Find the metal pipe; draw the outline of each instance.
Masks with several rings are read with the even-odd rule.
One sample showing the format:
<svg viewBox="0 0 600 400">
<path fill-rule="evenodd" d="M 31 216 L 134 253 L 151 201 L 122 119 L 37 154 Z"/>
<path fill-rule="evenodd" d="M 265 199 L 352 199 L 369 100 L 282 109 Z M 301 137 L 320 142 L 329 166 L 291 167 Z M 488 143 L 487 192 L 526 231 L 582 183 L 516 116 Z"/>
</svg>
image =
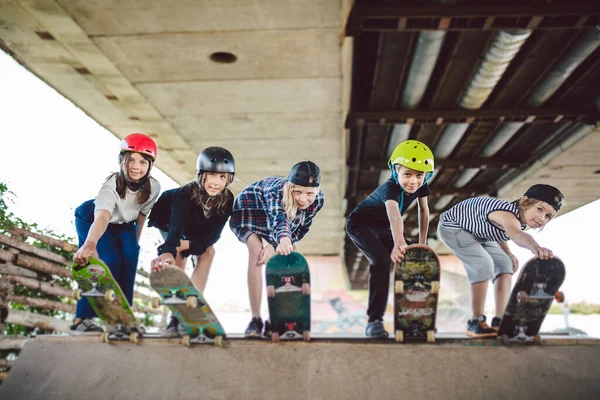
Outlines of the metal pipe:
<svg viewBox="0 0 600 400">
<path fill-rule="evenodd" d="M 411 109 L 418 106 L 424 94 L 431 77 L 445 37 L 445 32 L 441 31 L 426 31 L 419 34 L 414 56 L 413 56 L 407 77 L 405 89 L 403 93 L 401 107 L 407 109 Z"/>
<path fill-rule="evenodd" d="M 499 31 L 493 41 L 483 56 L 483 59 L 476 72 L 459 104 L 461 107 L 472 110 L 480 108 L 488 98 L 503 75 L 513 59 L 522 47 L 532 32 L 525 29 L 525 31 Z"/>
<path fill-rule="evenodd" d="M 594 51 L 600 46 L 600 26 L 586 30 L 585 31 L 562 59 L 560 63 L 549 73 L 542 80 L 528 97 L 525 103 L 526 107 L 533 107 L 541 105 L 553 95 L 561 86 L 579 65 Z"/>
</svg>

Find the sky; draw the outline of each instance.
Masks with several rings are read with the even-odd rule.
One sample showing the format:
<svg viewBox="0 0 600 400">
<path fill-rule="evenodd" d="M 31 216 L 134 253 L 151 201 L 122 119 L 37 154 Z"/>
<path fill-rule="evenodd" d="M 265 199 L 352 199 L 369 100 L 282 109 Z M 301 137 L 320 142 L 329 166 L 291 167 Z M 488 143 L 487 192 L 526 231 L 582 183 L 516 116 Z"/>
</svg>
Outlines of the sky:
<svg viewBox="0 0 600 400">
<path fill-rule="evenodd" d="M 74 209 L 84 201 L 95 197 L 101 185 L 109 174 L 118 170 L 117 158 L 120 140 L 99 125 L 57 92 L 22 67 L 0 50 L 0 178 L 15 195 L 10 210 L 27 222 L 37 222 L 40 227 L 51 229 L 75 238 Z M 553 250 L 567 265 L 567 278 L 562 288 L 571 302 L 584 301 L 600 303 L 600 292 L 597 288 L 600 277 L 600 264 L 591 251 L 597 247 L 597 228 L 600 224 L 600 200 L 556 218 L 540 233 L 532 233 L 540 244 Z M 248 306 L 246 281 L 247 251 L 226 226 L 221 239 L 215 247 L 216 256 L 205 294 L 221 307 L 247 310 Z M 155 257 L 156 247 L 161 241 L 157 229 L 145 227 L 141 243 L 141 266 L 147 270 L 151 259 Z M 163 190 L 178 187 L 176 183 L 155 167 L 152 173 L 160 182 Z M 511 242 L 510 246 L 523 265 L 530 257 L 530 253 Z M 240 322 L 235 329 L 243 330 Z M 266 310 L 266 300 L 262 308 Z"/>
</svg>

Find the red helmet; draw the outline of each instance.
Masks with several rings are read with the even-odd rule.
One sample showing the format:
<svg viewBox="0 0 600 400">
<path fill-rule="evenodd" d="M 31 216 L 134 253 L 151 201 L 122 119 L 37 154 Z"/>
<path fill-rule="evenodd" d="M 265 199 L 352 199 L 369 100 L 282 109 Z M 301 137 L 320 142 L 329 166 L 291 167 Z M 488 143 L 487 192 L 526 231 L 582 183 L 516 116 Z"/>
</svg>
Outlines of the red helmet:
<svg viewBox="0 0 600 400">
<path fill-rule="evenodd" d="M 152 138 L 147 135 L 139 133 L 132 133 L 124 138 L 121 143 L 121 153 L 126 151 L 139 153 L 147 155 L 151 157 L 153 161 L 156 159 L 157 152 L 157 148 L 156 144 Z"/>
</svg>

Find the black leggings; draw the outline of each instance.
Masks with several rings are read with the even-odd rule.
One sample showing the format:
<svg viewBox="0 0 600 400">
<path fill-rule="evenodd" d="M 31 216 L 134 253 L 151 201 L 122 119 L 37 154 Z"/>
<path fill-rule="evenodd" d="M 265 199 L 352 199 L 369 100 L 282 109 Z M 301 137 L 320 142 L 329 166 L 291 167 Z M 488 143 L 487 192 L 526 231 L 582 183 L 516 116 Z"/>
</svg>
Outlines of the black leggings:
<svg viewBox="0 0 600 400">
<path fill-rule="evenodd" d="M 369 322 L 383 318 L 387 306 L 390 278 L 391 261 L 390 256 L 394 246 L 392 233 L 390 228 L 371 228 L 361 221 L 355 221 L 349 218 L 346 226 L 346 230 L 349 237 L 368 260 L 370 264 L 368 285 L 369 291 L 368 307 L 367 312 Z"/>
</svg>

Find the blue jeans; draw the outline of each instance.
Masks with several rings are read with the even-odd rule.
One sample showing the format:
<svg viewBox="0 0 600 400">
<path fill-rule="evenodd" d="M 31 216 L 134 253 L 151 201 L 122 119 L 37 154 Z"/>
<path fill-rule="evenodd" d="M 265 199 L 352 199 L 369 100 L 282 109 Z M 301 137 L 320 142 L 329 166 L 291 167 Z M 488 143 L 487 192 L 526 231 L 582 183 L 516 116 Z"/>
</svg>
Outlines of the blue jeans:
<svg viewBox="0 0 600 400">
<path fill-rule="evenodd" d="M 135 280 L 138 263 L 140 247 L 136 236 L 137 226 L 134 222 L 123 224 L 109 224 L 105 232 L 98 241 L 97 248 L 99 258 L 108 266 L 128 301 L 130 305 L 132 304 Z M 79 240 L 80 247 L 84 244 L 93 221 L 94 205 L 93 200 L 88 200 L 78 207 L 75 212 L 75 224 Z M 76 313 L 76 318 L 91 318 L 97 316 L 85 297 L 77 302 Z"/>
</svg>

